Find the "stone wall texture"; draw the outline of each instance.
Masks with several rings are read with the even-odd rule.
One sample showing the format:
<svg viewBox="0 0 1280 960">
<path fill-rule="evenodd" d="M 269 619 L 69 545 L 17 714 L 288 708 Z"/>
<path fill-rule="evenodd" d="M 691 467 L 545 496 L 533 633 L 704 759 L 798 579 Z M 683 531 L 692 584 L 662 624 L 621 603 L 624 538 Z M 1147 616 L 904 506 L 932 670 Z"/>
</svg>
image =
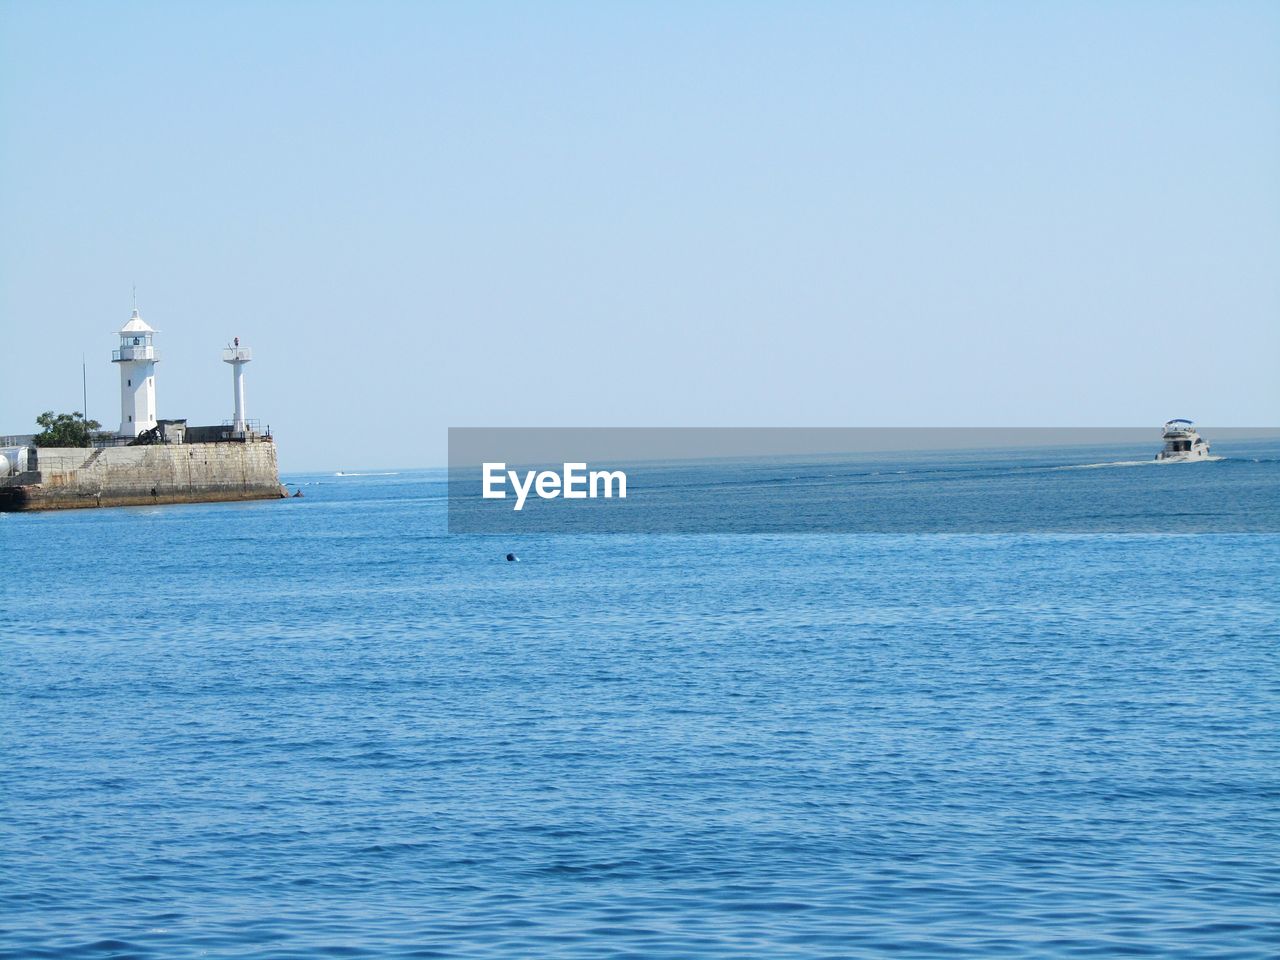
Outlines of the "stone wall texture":
<svg viewBox="0 0 1280 960">
<path fill-rule="evenodd" d="M 0 510 L 36 510 L 278 498 L 286 495 L 279 481 L 276 448 L 272 439 L 258 439 L 245 442 L 206 443 L 102 448 L 39 448 L 37 469 L 10 478 L 0 485 Z"/>
</svg>

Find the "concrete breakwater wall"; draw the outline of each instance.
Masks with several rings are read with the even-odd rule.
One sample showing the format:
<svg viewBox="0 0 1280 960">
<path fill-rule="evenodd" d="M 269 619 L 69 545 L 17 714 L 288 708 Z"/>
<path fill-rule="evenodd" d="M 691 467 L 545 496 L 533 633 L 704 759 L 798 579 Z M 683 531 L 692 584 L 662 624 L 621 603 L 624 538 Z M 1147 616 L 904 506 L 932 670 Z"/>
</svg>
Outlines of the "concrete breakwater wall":
<svg viewBox="0 0 1280 960">
<path fill-rule="evenodd" d="M 278 498 L 287 495 L 280 484 L 275 443 L 268 438 L 254 438 L 241 442 L 162 444 L 100 448 L 39 448 L 27 470 L 0 481 L 0 511 L 35 510 Z"/>
</svg>

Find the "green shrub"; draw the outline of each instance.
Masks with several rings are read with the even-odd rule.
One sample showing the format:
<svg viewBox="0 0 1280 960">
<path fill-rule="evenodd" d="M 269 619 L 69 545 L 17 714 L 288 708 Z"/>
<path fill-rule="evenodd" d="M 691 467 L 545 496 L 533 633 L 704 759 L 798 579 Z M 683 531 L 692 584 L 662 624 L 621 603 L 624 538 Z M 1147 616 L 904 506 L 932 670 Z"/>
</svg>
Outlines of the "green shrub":
<svg viewBox="0 0 1280 960">
<path fill-rule="evenodd" d="M 36 445 L 46 447 L 90 447 L 93 431 L 101 429 L 101 424 L 95 420 L 85 420 L 84 415 L 79 412 L 56 414 L 52 411 L 47 411 L 36 417 L 36 423 L 43 431 L 33 438 Z"/>
</svg>

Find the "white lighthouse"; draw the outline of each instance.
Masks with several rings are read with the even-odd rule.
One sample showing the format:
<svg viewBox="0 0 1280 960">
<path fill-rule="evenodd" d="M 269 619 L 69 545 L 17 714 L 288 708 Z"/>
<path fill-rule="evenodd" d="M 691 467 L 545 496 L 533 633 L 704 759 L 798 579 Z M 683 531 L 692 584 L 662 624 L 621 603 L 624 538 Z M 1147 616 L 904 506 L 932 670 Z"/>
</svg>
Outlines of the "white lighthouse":
<svg viewBox="0 0 1280 960">
<path fill-rule="evenodd" d="M 223 350 L 223 361 L 232 365 L 233 373 L 234 407 L 234 416 L 232 435 L 236 437 L 244 437 L 247 433 L 244 381 L 244 365 L 252 360 L 252 351 L 248 347 L 240 345 L 240 339 L 235 337 L 232 345 Z"/>
<path fill-rule="evenodd" d="M 145 431 L 156 427 L 155 364 L 158 360 L 153 344 L 154 331 L 140 316 L 135 308 L 131 317 L 120 330 L 120 347 L 113 352 L 112 361 L 120 365 L 121 403 L 121 423 L 118 434 L 123 437 L 135 437 Z"/>
</svg>

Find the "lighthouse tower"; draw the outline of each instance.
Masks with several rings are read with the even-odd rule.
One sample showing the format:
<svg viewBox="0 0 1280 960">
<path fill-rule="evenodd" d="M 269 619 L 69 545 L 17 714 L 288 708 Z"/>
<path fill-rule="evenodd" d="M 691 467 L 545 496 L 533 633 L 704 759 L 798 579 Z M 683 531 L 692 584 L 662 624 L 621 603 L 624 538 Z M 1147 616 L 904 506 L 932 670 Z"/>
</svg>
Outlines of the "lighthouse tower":
<svg viewBox="0 0 1280 960">
<path fill-rule="evenodd" d="M 121 421 L 119 436 L 134 437 L 157 426 L 154 369 L 158 358 L 153 347 L 153 336 L 156 331 L 147 324 L 134 308 L 131 318 L 119 331 L 120 347 L 113 352 L 112 359 L 120 368 L 121 402 Z"/>
<path fill-rule="evenodd" d="M 252 360 L 252 351 L 247 347 L 241 345 L 239 337 L 235 337 L 232 345 L 223 350 L 223 361 L 232 365 L 233 373 L 234 406 L 233 437 L 244 438 L 248 431 L 245 408 L 244 365 Z"/>
</svg>

